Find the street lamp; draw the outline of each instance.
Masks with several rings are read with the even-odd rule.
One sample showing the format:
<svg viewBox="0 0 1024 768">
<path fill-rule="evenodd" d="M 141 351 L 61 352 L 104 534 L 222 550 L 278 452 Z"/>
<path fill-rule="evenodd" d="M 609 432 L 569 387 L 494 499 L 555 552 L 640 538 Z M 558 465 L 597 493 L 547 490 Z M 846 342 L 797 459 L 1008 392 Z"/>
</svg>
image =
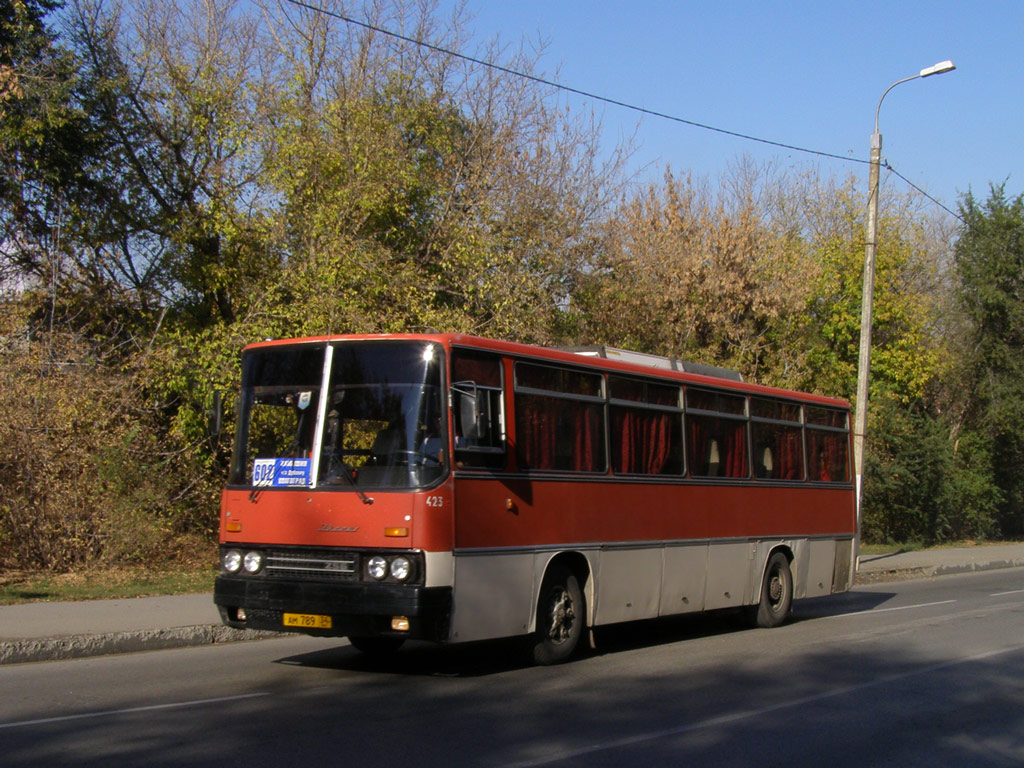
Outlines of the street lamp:
<svg viewBox="0 0 1024 768">
<path fill-rule="evenodd" d="M 874 129 L 871 139 L 869 182 L 868 215 L 862 298 L 860 340 L 854 433 L 854 458 L 856 478 L 856 494 L 858 543 L 861 527 L 861 501 L 864 443 L 866 433 L 872 323 L 872 313 L 877 232 L 877 218 L 882 137 L 879 131 L 879 114 L 882 102 L 887 94 L 898 85 L 916 79 L 951 71 L 956 68 L 952 61 L 947 60 L 921 70 L 918 74 L 896 81 L 884 91 L 876 106 Z"/>
</svg>

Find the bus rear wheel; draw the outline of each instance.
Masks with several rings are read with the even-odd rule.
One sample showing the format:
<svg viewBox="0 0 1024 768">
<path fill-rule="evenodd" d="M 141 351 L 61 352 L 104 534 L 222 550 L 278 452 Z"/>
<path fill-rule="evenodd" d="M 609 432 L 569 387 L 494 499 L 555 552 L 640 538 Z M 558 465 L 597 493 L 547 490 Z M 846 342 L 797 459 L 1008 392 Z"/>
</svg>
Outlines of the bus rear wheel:
<svg viewBox="0 0 1024 768">
<path fill-rule="evenodd" d="M 793 579 L 788 559 L 783 552 L 775 552 L 768 560 L 762 585 L 759 603 L 751 609 L 753 622 L 757 627 L 766 628 L 776 627 L 782 624 L 788 616 L 791 608 L 793 596 Z"/>
<path fill-rule="evenodd" d="M 549 571 L 543 582 L 538 603 L 537 618 L 537 628 L 532 641 L 533 660 L 539 665 L 548 665 L 561 662 L 569 658 L 576 649 L 585 625 L 585 606 L 577 578 L 571 571 L 563 566 L 556 566 Z"/>
</svg>

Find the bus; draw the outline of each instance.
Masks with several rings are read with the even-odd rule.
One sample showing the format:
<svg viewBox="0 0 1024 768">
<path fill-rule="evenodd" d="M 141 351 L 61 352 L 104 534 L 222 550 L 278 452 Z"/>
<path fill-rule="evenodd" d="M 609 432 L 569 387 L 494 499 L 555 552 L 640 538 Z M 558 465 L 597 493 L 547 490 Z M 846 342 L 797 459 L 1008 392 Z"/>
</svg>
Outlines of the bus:
<svg viewBox="0 0 1024 768">
<path fill-rule="evenodd" d="M 571 656 L 588 630 L 603 625 L 728 608 L 742 609 L 757 627 L 774 627 L 786 621 L 793 600 L 846 591 L 853 581 L 858 531 L 850 459 L 850 408 L 846 401 L 752 384 L 729 372 L 612 348 L 554 349 L 455 334 L 337 335 L 256 343 L 243 349 L 236 435 L 229 479 L 222 495 L 215 601 L 227 626 L 344 637 L 367 654 L 393 652 L 408 638 L 451 644 L 523 635 L 537 664 L 551 664 Z"/>
</svg>

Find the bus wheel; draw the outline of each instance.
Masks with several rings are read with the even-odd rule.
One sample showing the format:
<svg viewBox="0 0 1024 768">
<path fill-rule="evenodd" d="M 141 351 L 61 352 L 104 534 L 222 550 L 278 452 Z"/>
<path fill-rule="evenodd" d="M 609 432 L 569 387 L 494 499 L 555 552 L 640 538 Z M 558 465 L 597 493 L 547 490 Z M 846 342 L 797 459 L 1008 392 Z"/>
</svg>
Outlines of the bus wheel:
<svg viewBox="0 0 1024 768">
<path fill-rule="evenodd" d="M 362 637 L 356 636 L 351 636 L 348 638 L 351 645 L 362 653 L 373 656 L 386 656 L 396 652 L 403 645 L 405 638 L 399 637 L 377 636 Z"/>
<path fill-rule="evenodd" d="M 752 607 L 753 622 L 757 627 L 768 628 L 779 626 L 785 621 L 791 609 L 793 594 L 793 578 L 787 557 L 781 552 L 776 552 L 769 559 L 761 589 L 760 603 Z"/>
<path fill-rule="evenodd" d="M 555 566 L 546 576 L 540 593 L 537 615 L 537 629 L 532 642 L 533 659 L 537 664 L 546 665 L 558 663 L 570 657 L 576 648 L 583 633 L 585 622 L 585 608 L 581 591 L 575 575 L 565 567 Z"/>
</svg>

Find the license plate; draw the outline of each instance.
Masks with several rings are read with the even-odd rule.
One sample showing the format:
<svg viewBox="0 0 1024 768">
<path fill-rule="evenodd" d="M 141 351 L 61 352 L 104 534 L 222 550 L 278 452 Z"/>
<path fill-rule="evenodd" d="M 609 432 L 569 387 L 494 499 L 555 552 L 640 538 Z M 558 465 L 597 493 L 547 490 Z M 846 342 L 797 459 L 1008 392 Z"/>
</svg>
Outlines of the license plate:
<svg viewBox="0 0 1024 768">
<path fill-rule="evenodd" d="M 332 629 L 332 617 L 325 615 L 307 614 L 283 613 L 283 622 L 284 626 L 316 629 Z"/>
</svg>

